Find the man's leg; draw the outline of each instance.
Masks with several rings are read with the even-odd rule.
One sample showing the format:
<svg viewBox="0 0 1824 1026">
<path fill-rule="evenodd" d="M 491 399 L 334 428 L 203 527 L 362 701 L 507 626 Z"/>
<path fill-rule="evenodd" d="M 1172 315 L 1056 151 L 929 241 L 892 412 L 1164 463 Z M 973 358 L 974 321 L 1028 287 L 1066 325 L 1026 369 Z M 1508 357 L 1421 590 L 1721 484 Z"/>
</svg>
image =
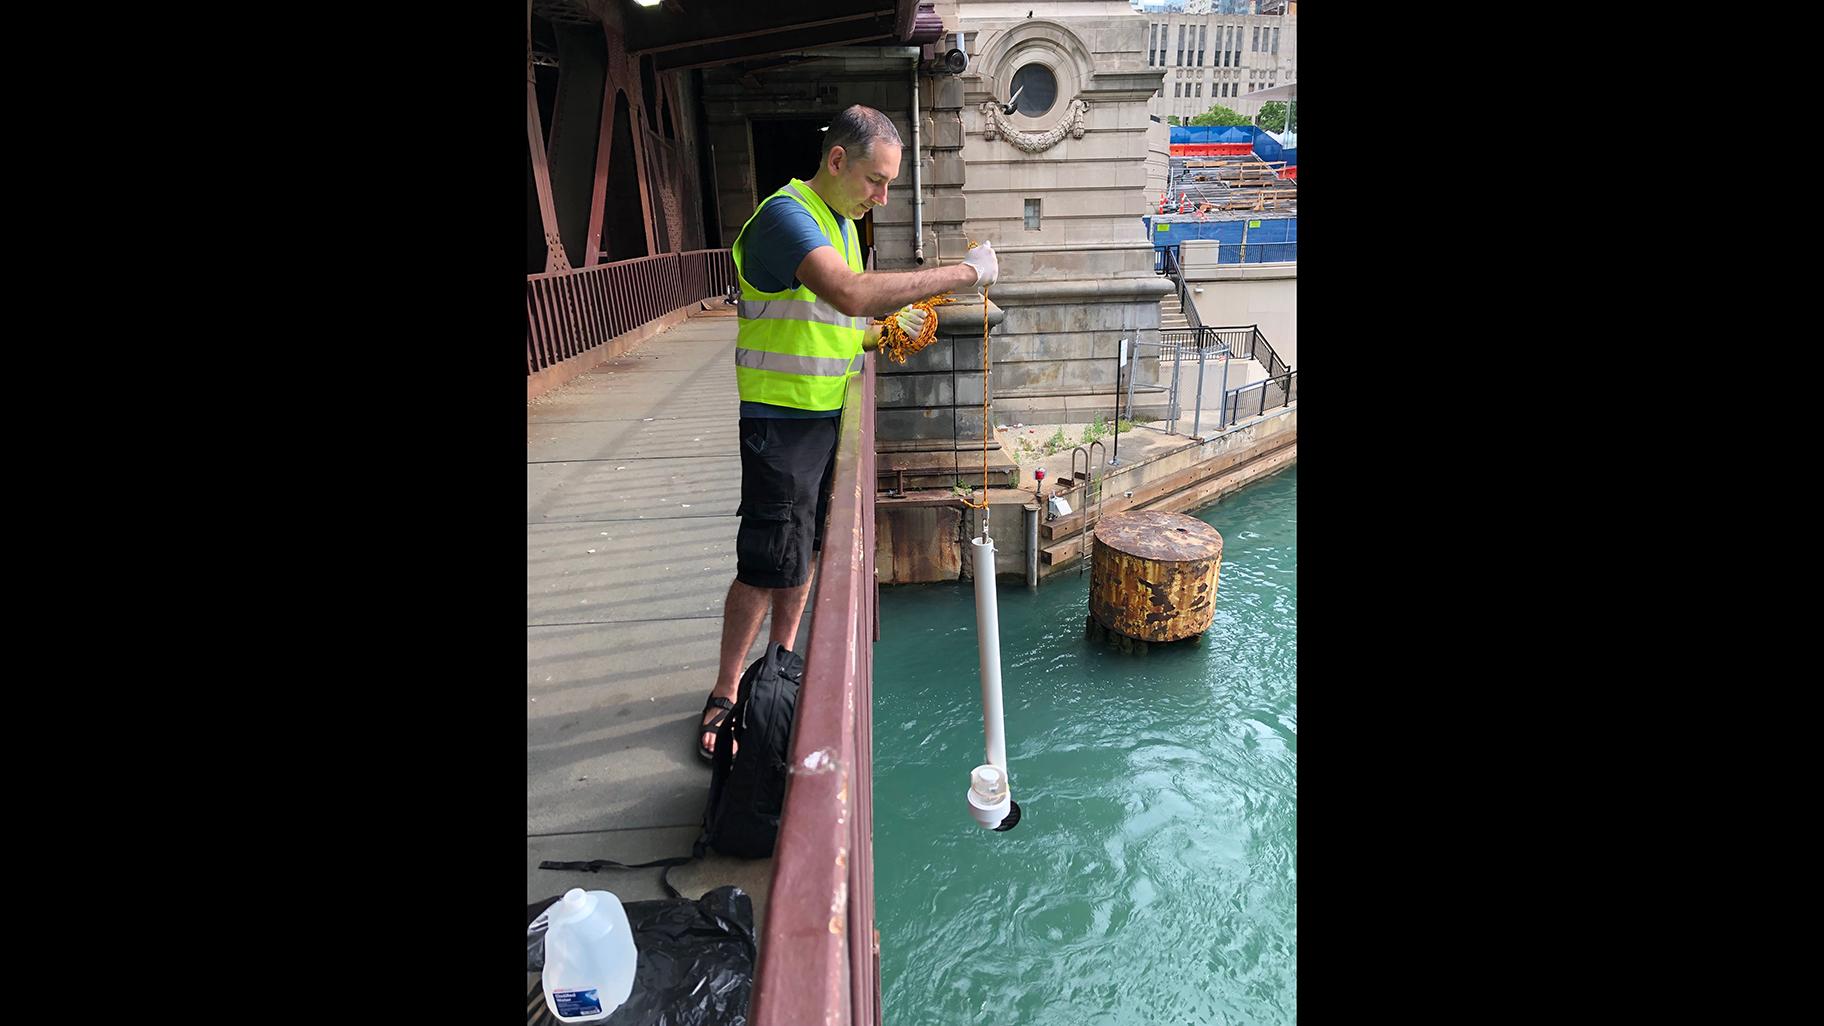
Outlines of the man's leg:
<svg viewBox="0 0 1824 1026">
<path fill-rule="evenodd" d="M 816 422 L 742 418 L 739 429 L 742 440 L 742 520 L 736 539 L 738 573 L 726 597 L 718 676 L 710 696 L 735 700 L 748 653 L 769 607 L 773 615 L 770 640 L 795 650 L 795 638 L 810 589 L 815 530 L 810 511 L 821 513 L 807 468 L 825 462 L 823 486 L 827 492 L 829 478 L 828 459 L 821 455 L 824 446 L 833 458 L 836 425 L 828 418 L 816 418 Z M 804 583 L 780 588 L 746 584 L 742 577 L 769 583 L 800 580 Z M 713 751 L 716 735 L 706 730 L 700 736 L 703 745 Z M 702 717 L 705 724 L 724 711 L 712 708 Z"/>
<path fill-rule="evenodd" d="M 775 590 L 772 594 L 772 616 L 769 640 L 783 645 L 794 652 L 799 652 L 796 641 L 799 625 L 811 588 L 811 579 L 803 585 L 793 588 Z M 813 568 L 812 579 L 816 576 Z"/>
<path fill-rule="evenodd" d="M 751 648 L 769 608 L 777 603 L 778 590 L 754 587 L 735 580 L 726 595 L 718 675 L 710 696 L 735 699 L 740 676 L 745 666 L 746 654 Z M 714 731 L 704 731 L 701 742 L 713 751 L 716 741 Z M 710 708 L 702 719 L 707 722 L 726 710 Z"/>
<path fill-rule="evenodd" d="M 818 487 L 816 513 L 812 522 L 812 556 L 805 584 L 796 588 L 778 590 L 774 594 L 770 640 L 782 644 L 794 651 L 798 651 L 795 641 L 799 625 L 816 573 L 815 554 L 821 550 L 824 525 L 827 519 L 832 490 L 837 439 L 836 426 L 833 422 L 830 426 L 828 446 L 820 483 Z"/>
</svg>

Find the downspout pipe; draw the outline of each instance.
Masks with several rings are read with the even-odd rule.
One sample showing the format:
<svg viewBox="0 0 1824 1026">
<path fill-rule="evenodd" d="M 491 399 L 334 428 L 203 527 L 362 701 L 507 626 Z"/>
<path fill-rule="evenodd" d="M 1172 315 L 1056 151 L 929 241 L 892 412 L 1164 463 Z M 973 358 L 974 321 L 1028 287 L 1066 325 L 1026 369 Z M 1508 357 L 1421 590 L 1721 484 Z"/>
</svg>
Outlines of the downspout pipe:
<svg viewBox="0 0 1824 1026">
<path fill-rule="evenodd" d="M 919 61 L 915 50 L 910 69 L 911 83 L 911 103 L 910 118 L 912 137 L 911 181 L 913 194 L 913 215 L 914 257 L 916 265 L 922 265 L 925 261 L 923 246 L 923 215 L 921 128 L 922 117 L 919 98 Z"/>
</svg>

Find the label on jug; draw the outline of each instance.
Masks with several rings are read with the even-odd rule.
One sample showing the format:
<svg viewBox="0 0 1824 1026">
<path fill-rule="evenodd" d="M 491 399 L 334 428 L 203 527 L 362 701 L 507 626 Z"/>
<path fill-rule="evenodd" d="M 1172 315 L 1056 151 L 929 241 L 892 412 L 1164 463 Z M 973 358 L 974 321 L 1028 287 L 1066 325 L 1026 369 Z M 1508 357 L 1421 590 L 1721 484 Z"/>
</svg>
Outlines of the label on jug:
<svg viewBox="0 0 1824 1026">
<path fill-rule="evenodd" d="M 552 995 L 559 1017 L 574 1017 L 599 1014 L 602 1010 L 597 989 L 556 991 Z"/>
</svg>

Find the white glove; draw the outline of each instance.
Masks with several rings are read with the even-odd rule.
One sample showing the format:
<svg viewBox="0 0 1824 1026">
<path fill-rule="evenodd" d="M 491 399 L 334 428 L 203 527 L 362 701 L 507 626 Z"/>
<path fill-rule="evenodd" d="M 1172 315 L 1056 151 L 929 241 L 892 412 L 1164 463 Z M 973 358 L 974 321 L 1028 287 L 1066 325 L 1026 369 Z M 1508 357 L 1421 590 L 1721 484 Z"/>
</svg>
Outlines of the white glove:
<svg viewBox="0 0 1824 1026">
<path fill-rule="evenodd" d="M 927 313 L 922 309 L 908 305 L 894 314 L 893 319 L 908 338 L 917 338 L 922 331 L 927 319 Z"/>
<path fill-rule="evenodd" d="M 994 283 L 998 276 L 998 261 L 993 251 L 991 242 L 985 242 L 967 252 L 964 262 L 973 268 L 977 274 L 976 287 L 982 288 Z"/>
</svg>

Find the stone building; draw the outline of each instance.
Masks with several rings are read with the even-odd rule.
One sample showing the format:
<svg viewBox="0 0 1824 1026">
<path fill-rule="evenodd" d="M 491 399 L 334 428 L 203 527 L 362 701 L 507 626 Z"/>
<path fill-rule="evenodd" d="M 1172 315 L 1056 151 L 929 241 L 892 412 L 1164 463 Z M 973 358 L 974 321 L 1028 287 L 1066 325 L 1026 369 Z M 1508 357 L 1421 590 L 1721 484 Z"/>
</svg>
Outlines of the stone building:
<svg viewBox="0 0 1824 1026">
<path fill-rule="evenodd" d="M 962 77 L 966 228 L 972 238 L 994 240 L 1003 274 L 989 296 L 1006 313 L 992 357 L 992 397 L 996 418 L 1010 422 L 1085 421 L 1114 410 L 1121 339 L 1157 340 L 1160 297 L 1170 286 L 1154 272 L 1154 252 L 1138 220 L 1146 210 L 1151 103 L 1166 72 L 1146 66 L 1148 19 L 1121 0 L 1022 1 L 1015 3 L 960 3 L 956 23 L 965 36 L 970 68 Z"/>
</svg>

